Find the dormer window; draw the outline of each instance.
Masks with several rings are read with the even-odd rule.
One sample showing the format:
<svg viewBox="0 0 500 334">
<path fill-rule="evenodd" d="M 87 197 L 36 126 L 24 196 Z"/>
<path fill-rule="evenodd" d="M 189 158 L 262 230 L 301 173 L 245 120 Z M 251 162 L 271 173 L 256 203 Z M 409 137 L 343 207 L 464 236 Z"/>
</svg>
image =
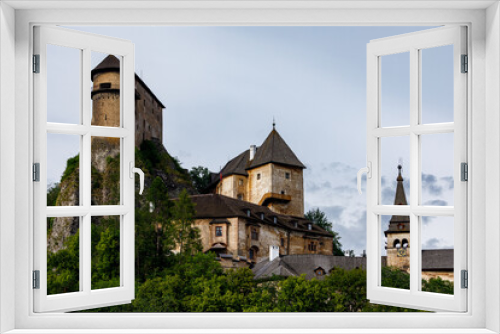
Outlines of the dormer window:
<svg viewBox="0 0 500 334">
<path fill-rule="evenodd" d="M 278 221 L 276 216 L 274 216 L 273 219 L 274 224 L 277 224 Z"/>
<path fill-rule="evenodd" d="M 251 213 L 250 209 L 247 209 L 246 212 L 247 216 L 250 217 Z"/>
<path fill-rule="evenodd" d="M 215 232 L 215 236 L 218 237 L 222 237 L 222 226 L 216 226 Z"/>
<path fill-rule="evenodd" d="M 264 220 L 265 216 L 264 213 L 261 213 L 260 216 L 261 220 Z"/>
<path fill-rule="evenodd" d="M 312 230 L 312 224 L 310 223 L 307 224 L 307 229 L 310 230 Z"/>
</svg>

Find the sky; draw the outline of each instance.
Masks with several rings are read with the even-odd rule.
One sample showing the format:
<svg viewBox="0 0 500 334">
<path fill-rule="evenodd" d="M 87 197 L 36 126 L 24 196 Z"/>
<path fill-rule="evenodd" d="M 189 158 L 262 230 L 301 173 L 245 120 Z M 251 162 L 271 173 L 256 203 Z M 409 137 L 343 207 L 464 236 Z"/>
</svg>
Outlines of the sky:
<svg viewBox="0 0 500 334">
<path fill-rule="evenodd" d="M 319 208 L 326 213 L 335 231 L 339 232 L 344 249 L 353 249 L 358 256 L 366 247 L 366 197 L 356 191 L 356 172 L 366 164 L 366 45 L 371 40 L 427 29 L 431 27 L 70 27 L 74 29 L 131 40 L 135 45 L 135 71 L 165 105 L 163 143 L 170 154 L 177 157 L 185 168 L 204 166 L 217 173 L 228 161 L 254 144 L 260 146 L 271 130 L 274 118 L 277 130 L 306 167 L 304 174 L 305 209 Z M 453 78 L 449 60 L 453 50 L 452 45 L 422 51 L 422 120 L 426 123 L 453 121 Z M 423 202 L 432 205 L 453 205 L 452 151 L 453 134 L 428 135 L 422 139 Z M 77 92 L 79 88 L 78 55 L 57 46 L 48 55 L 49 80 L 49 121 L 78 122 Z M 382 57 L 382 126 L 408 125 L 409 121 L 409 59 L 407 53 Z M 405 188 L 409 199 L 409 138 L 382 138 L 382 204 L 392 204 L 396 188 L 397 164 L 402 163 Z M 78 153 L 79 140 L 65 135 L 49 135 L 48 142 L 49 155 L 48 182 L 56 182 L 64 169 L 66 159 Z M 442 218 L 426 218 L 423 224 L 423 248 L 453 248 L 453 222 Z M 103 56 L 92 57 L 92 66 L 96 66 Z M 390 217 L 383 217 L 384 229 Z"/>
</svg>

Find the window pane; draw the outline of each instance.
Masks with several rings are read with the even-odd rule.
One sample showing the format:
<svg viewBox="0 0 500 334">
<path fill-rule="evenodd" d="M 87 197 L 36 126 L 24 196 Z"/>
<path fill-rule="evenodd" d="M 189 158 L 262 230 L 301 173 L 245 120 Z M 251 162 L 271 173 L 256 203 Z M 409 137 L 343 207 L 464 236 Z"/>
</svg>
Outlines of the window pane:
<svg viewBox="0 0 500 334">
<path fill-rule="evenodd" d="M 92 51 L 91 56 L 91 63 L 92 69 L 91 73 L 92 85 L 91 100 L 92 98 L 91 109 L 91 125 L 96 126 L 120 127 L 120 58 L 115 56 Z"/>
<path fill-rule="evenodd" d="M 453 217 L 423 216 L 421 219 L 421 241 L 422 239 L 421 252 L 422 286 L 421 290 L 423 291 L 447 294 L 453 294 L 454 270 L 454 221 Z"/>
<path fill-rule="evenodd" d="M 392 216 L 384 215 L 380 216 L 381 224 L 381 261 L 382 265 L 381 278 L 381 286 L 410 290 L 410 250 L 409 246 L 410 234 L 410 224 L 408 216 Z"/>
<path fill-rule="evenodd" d="M 380 203 L 383 205 L 406 205 L 410 204 L 410 184 L 409 169 L 404 166 L 409 166 L 410 162 L 409 157 L 410 144 L 408 135 L 403 137 L 387 137 L 381 138 L 381 186 L 381 198 Z"/>
<path fill-rule="evenodd" d="M 421 138 L 422 179 L 421 190 L 421 205 L 450 206 L 454 206 L 454 175 L 453 171 L 454 157 L 454 142 L 453 144 L 454 137 L 453 133 L 442 134 L 422 135 Z"/>
<path fill-rule="evenodd" d="M 53 45 L 47 45 L 47 122 L 64 123 L 79 124 L 81 119 L 81 50 L 77 49 Z"/>
<path fill-rule="evenodd" d="M 421 62 L 421 101 L 422 123 L 430 123 L 453 122 L 454 100 L 453 52 L 453 45 L 449 45 L 427 49 L 420 50 Z"/>
<path fill-rule="evenodd" d="M 381 110 L 381 126 L 385 127 L 409 125 L 410 115 L 410 85 L 409 52 L 404 53 L 381 56 L 381 67 L 380 71 L 381 79 L 381 90 L 380 94 Z"/>
<path fill-rule="evenodd" d="M 92 282 L 91 287 L 93 290 L 120 286 L 120 216 L 93 216 L 91 219 L 91 245 L 92 267 Z"/>
<path fill-rule="evenodd" d="M 79 155 L 80 149 L 80 136 L 75 135 L 53 134 L 48 133 L 47 138 L 47 206 L 76 206 L 80 204 L 80 189 L 79 185 L 80 175 Z"/>
<path fill-rule="evenodd" d="M 91 174 L 92 190 L 92 205 L 120 205 L 120 199 L 120 138 L 96 137 L 92 137 L 91 142 L 91 150 L 92 170 Z"/>
<path fill-rule="evenodd" d="M 79 237 L 80 217 L 51 217 L 47 219 L 47 295 L 75 292 L 80 290 L 79 284 L 80 262 L 80 246 Z"/>
</svg>

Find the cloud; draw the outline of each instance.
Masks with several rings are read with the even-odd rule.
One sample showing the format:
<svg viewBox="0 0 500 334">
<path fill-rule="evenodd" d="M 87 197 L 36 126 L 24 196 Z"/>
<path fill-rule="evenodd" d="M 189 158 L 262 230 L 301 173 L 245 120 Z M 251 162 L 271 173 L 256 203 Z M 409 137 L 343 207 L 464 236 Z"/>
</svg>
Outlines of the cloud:
<svg viewBox="0 0 500 334">
<path fill-rule="evenodd" d="M 442 193 L 442 188 L 441 186 L 437 184 L 437 179 L 435 175 L 422 173 L 422 188 L 423 190 L 428 192 L 433 195 L 441 195 Z"/>
<path fill-rule="evenodd" d="M 424 205 L 437 206 L 446 206 L 449 204 L 446 201 L 438 199 L 434 199 L 436 200 L 430 200 L 425 202 Z"/>
<path fill-rule="evenodd" d="M 443 177 L 439 178 L 444 182 L 447 183 L 448 187 L 448 190 L 450 190 L 454 189 L 454 178 L 451 176 L 446 176 L 448 177 Z"/>
<path fill-rule="evenodd" d="M 430 239 L 429 239 L 422 245 L 422 249 L 451 249 L 455 248 L 451 245 L 448 245 L 444 239 L 432 238 Z"/>
</svg>

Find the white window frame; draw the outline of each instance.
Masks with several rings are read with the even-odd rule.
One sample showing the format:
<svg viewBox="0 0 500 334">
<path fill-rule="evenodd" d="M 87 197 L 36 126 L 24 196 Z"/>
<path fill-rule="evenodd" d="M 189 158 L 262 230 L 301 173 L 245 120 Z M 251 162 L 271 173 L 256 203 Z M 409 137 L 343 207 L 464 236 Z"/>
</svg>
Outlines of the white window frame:
<svg viewBox="0 0 500 334">
<path fill-rule="evenodd" d="M 71 333 L 83 328 L 89 333 L 102 333 L 127 329 L 127 333 L 143 333 L 145 328 L 156 329 L 160 332 L 174 332 L 180 328 L 192 329 L 192 332 L 246 332 L 250 329 L 276 333 L 317 332 L 384 333 L 415 333 L 415 328 L 424 333 L 500 333 L 500 274 L 499 246 L 500 194 L 500 118 L 498 114 L 500 107 L 500 13 L 497 1 L 476 2 L 472 1 L 400 1 L 396 2 L 301 1 L 287 2 L 283 1 L 223 3 L 214 1 L 202 2 L 116 2 L 101 1 L 57 2 L 5 1 L 0 4 L 0 70 L 1 116 L 0 129 L 0 243 L 0 294 L 0 330 L 4 332 L 15 329 L 15 333 L 35 333 L 44 331 Z M 31 202 L 32 185 L 30 180 L 32 148 L 32 119 L 30 65 L 32 25 L 37 24 L 53 24 L 76 25 L 105 23 L 127 25 L 161 24 L 166 25 L 413 25 L 466 24 L 469 28 L 469 45 L 470 67 L 474 74 L 469 76 L 469 131 L 472 135 L 469 141 L 469 220 L 474 228 L 468 230 L 469 304 L 468 313 L 404 314 L 118 314 L 34 314 L 32 300 L 30 246 L 33 242 L 30 232 L 32 219 Z M 487 253 L 490 259 L 485 266 Z M 12 148 L 12 137 L 16 139 Z"/>
<path fill-rule="evenodd" d="M 134 264 L 135 199 L 134 164 L 135 158 L 134 45 L 129 41 L 57 27 L 45 26 L 35 26 L 34 31 L 34 53 L 39 55 L 39 73 L 33 74 L 34 92 L 34 148 L 34 162 L 39 163 L 39 181 L 33 184 L 34 202 L 33 230 L 34 234 L 34 270 L 39 270 L 39 289 L 34 290 L 34 312 L 70 311 L 128 303 L 134 298 Z M 55 45 L 80 50 L 80 92 L 82 97 L 79 124 L 68 124 L 47 122 L 47 77 L 47 45 Z M 47 237 L 46 220 L 50 217 L 79 217 L 80 223 L 79 227 L 80 265 L 79 280 L 80 286 L 78 292 L 47 295 Z M 65 134 L 79 137 L 80 204 L 76 206 L 47 207 L 47 134 Z M 91 84 L 90 80 L 92 51 L 120 56 L 120 127 L 91 126 Z M 120 286 L 111 288 L 91 290 L 91 217 L 96 216 L 114 216 L 119 216 L 120 224 Z M 91 138 L 98 137 L 118 138 L 120 142 L 120 203 L 116 205 L 91 205 Z"/>
<path fill-rule="evenodd" d="M 367 154 L 368 166 L 372 167 L 371 175 L 367 182 L 367 298 L 375 303 L 428 310 L 455 311 L 464 312 L 467 308 L 466 302 L 467 290 L 460 287 L 461 270 L 467 270 L 467 240 L 466 236 L 467 220 L 467 182 L 460 180 L 461 163 L 467 163 L 467 131 L 466 127 L 467 95 L 467 77 L 472 71 L 461 73 L 461 55 L 467 54 L 466 26 L 456 26 L 442 27 L 370 41 L 367 47 Z M 454 272 L 455 282 L 453 295 L 438 294 L 421 291 L 421 220 L 423 216 L 445 216 L 453 218 Z M 453 122 L 430 124 L 423 124 L 421 120 L 422 73 L 422 50 L 445 45 L 453 45 L 453 67 L 454 113 Z M 421 158 L 421 135 L 452 133 L 454 158 L 453 164 L 454 188 L 454 206 L 426 206 L 422 204 Z M 381 215 L 397 215 L 410 216 L 410 290 L 389 288 L 381 286 L 381 246 L 384 240 L 381 236 Z M 382 58 L 387 55 L 398 54 L 409 52 L 409 124 L 403 126 L 383 127 L 381 123 L 382 116 L 381 103 L 381 79 L 383 75 Z M 413 185 L 409 194 L 410 204 L 405 206 L 393 205 L 382 205 L 381 200 L 381 140 L 390 136 L 409 139 L 410 167 L 410 179 Z"/>
</svg>

